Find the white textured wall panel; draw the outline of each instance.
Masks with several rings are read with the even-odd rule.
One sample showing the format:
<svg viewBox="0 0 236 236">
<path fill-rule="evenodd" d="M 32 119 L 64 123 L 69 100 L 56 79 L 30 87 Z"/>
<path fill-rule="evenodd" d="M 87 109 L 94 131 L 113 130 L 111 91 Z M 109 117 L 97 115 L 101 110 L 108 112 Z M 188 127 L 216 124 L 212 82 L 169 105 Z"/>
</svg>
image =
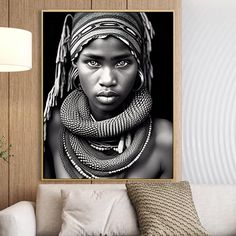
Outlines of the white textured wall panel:
<svg viewBox="0 0 236 236">
<path fill-rule="evenodd" d="M 182 38 L 183 42 L 182 47 L 183 51 L 182 56 L 182 131 L 183 138 L 182 147 L 183 155 L 182 159 L 183 169 L 183 179 L 188 180 L 193 183 L 236 183 L 236 0 L 182 0 Z"/>
</svg>

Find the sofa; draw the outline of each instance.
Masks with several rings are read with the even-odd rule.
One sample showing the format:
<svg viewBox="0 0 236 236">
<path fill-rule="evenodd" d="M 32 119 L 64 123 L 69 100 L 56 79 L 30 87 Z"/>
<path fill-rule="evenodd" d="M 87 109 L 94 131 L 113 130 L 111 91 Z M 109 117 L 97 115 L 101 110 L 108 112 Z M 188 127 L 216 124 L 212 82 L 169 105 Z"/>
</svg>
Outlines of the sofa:
<svg viewBox="0 0 236 236">
<path fill-rule="evenodd" d="M 77 190 L 84 192 L 91 190 L 101 190 L 118 193 L 122 191 L 124 197 L 127 193 L 126 184 L 39 184 L 37 192 L 36 202 L 22 201 L 15 204 L 1 211 L 0 212 L 0 236 L 31 236 L 35 235 L 42 236 L 50 236 L 59 235 L 61 229 L 62 223 L 61 215 L 63 206 L 61 197 L 62 191 Z M 199 218 L 202 225 L 210 235 L 217 235 L 221 236 L 228 235 L 236 235 L 236 185 L 198 185 L 190 184 L 192 194 L 192 198 Z M 136 227 L 136 219 L 135 211 L 132 212 L 132 204 L 129 205 L 131 206 L 127 214 L 128 205 L 123 203 L 118 208 L 119 212 L 125 212 L 121 218 L 116 218 L 116 224 L 118 220 L 127 222 L 122 228 L 131 227 Z M 100 213 L 98 209 L 98 212 L 92 213 L 96 215 L 97 219 L 101 220 L 99 216 Z M 121 200 L 123 201 L 130 202 L 128 197 Z M 81 201 L 76 204 L 79 205 L 83 205 Z M 117 207 L 113 204 L 112 209 Z"/>
</svg>

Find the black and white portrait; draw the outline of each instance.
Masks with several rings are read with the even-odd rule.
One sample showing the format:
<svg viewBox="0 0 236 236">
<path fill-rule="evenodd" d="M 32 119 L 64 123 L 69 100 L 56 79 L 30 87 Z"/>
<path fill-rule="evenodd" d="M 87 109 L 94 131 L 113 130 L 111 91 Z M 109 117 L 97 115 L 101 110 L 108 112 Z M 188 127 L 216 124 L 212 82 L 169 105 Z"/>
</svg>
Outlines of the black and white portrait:
<svg viewBox="0 0 236 236">
<path fill-rule="evenodd" d="M 43 179 L 105 179 L 173 179 L 173 173 L 173 80 L 174 63 L 173 59 L 174 51 L 173 43 L 174 39 L 173 26 L 174 16 L 173 12 L 94 12 L 89 11 L 79 12 L 68 12 L 42 11 L 42 42 L 43 104 L 43 171 Z"/>
</svg>

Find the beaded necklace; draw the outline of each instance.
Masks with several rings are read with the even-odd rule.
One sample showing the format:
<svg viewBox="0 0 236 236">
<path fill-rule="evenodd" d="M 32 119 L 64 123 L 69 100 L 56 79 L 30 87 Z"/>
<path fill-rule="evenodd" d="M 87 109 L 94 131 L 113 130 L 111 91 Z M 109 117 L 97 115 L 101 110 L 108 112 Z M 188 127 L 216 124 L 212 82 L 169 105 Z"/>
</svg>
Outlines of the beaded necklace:
<svg viewBox="0 0 236 236">
<path fill-rule="evenodd" d="M 124 171 L 135 163 L 142 154 L 148 143 L 151 135 L 152 125 L 152 121 L 149 115 L 152 103 L 151 98 L 146 89 L 141 90 L 136 92 L 133 99 L 125 110 L 117 116 L 103 121 L 96 121 L 91 118 L 87 98 L 83 92 L 74 91 L 70 94 L 68 96 L 63 103 L 60 111 L 62 122 L 64 126 L 60 132 L 59 140 L 58 140 L 60 148 L 59 149 L 61 159 L 65 169 L 72 178 L 81 178 L 81 174 L 85 178 L 91 178 L 108 177 L 120 172 Z M 108 155 L 103 152 L 106 150 L 101 150 L 93 145 L 91 145 L 93 139 L 99 140 L 99 138 L 103 139 L 109 137 L 113 137 L 122 136 L 129 133 L 133 133 L 133 138 L 122 152 Z M 98 128 L 94 133 L 94 127 Z"/>
</svg>

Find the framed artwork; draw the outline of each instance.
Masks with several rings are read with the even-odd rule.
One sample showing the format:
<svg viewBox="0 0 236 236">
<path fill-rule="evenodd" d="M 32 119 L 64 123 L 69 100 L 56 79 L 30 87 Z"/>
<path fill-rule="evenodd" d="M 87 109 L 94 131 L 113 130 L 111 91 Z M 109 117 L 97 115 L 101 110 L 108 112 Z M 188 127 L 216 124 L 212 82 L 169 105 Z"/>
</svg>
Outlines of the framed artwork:
<svg viewBox="0 0 236 236">
<path fill-rule="evenodd" d="M 110 179 L 128 179 L 175 180 L 175 169 L 174 140 L 175 136 L 174 125 L 175 120 L 174 111 L 174 89 L 176 85 L 175 76 L 175 26 L 175 16 L 174 11 L 147 11 L 143 12 L 131 11 L 42 11 L 42 131 L 42 180 L 59 179 Z"/>
</svg>

